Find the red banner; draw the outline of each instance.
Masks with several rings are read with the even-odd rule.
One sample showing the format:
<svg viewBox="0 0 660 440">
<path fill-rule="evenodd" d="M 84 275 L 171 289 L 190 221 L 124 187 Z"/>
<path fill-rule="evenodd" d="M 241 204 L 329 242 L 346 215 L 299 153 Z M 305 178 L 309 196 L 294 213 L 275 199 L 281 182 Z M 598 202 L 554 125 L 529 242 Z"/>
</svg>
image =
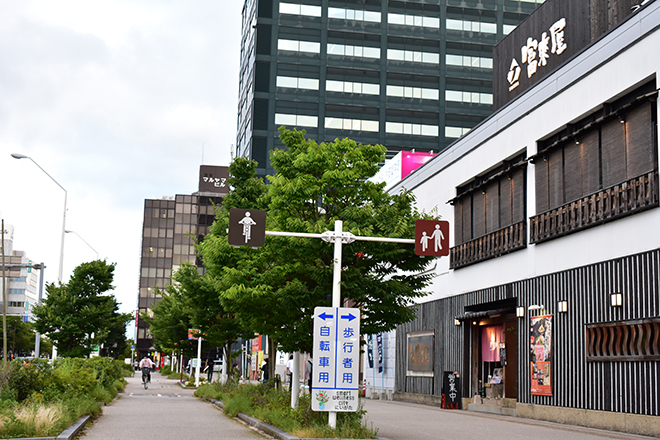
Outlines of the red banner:
<svg viewBox="0 0 660 440">
<path fill-rule="evenodd" d="M 552 315 L 545 315 L 531 318 L 531 364 L 530 368 L 531 380 L 531 394 L 535 395 L 552 396 L 551 381 L 552 332 Z"/>
</svg>

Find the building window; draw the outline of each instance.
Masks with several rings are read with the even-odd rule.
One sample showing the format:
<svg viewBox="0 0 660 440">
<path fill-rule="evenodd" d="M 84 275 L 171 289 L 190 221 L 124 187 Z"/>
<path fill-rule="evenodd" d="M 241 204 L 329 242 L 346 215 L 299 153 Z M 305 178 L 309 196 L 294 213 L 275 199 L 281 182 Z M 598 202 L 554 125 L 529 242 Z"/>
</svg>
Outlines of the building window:
<svg viewBox="0 0 660 440">
<path fill-rule="evenodd" d="M 459 127 L 445 126 L 445 137 L 448 138 L 459 138 L 465 134 L 470 131 L 470 128 Z"/>
<path fill-rule="evenodd" d="M 461 20 L 453 19 L 447 19 L 446 24 L 448 30 L 453 30 L 497 34 L 497 24 L 493 23 L 474 21 Z"/>
<path fill-rule="evenodd" d="M 410 26 L 424 27 L 438 29 L 440 28 L 440 21 L 438 18 L 405 14 L 388 13 L 388 23 L 391 24 Z"/>
<path fill-rule="evenodd" d="M 423 63 L 434 64 L 439 64 L 439 54 L 435 53 L 416 51 L 407 50 L 391 49 L 387 49 L 387 60 L 398 60 L 403 61 Z"/>
<path fill-rule="evenodd" d="M 493 105 L 493 98 L 492 94 L 488 93 L 469 92 L 465 91 L 446 90 L 445 95 L 446 101 L 461 102 L 469 103 L 486 104 Z"/>
<path fill-rule="evenodd" d="M 322 13 L 322 9 L 320 6 L 306 5 L 287 3 L 280 3 L 280 8 L 279 10 L 280 14 L 286 14 L 308 16 L 317 17 L 321 17 Z"/>
<path fill-rule="evenodd" d="M 493 65 L 493 61 L 492 58 L 473 56 L 460 55 L 446 54 L 446 65 L 479 68 L 492 69 Z"/>
<path fill-rule="evenodd" d="M 426 99 L 431 100 L 439 100 L 439 91 L 436 89 L 432 89 L 416 87 L 410 87 L 391 85 L 387 85 L 386 92 L 387 96 L 410 98 Z"/>
<path fill-rule="evenodd" d="M 342 8 L 328 7 L 328 18 L 333 19 L 339 19 L 361 21 L 370 22 L 374 22 L 381 23 L 381 12 L 346 9 Z"/>
<path fill-rule="evenodd" d="M 540 242 L 658 206 L 657 151 L 655 128 L 657 123 L 656 104 L 650 100 L 657 95 L 654 80 L 638 90 L 614 102 L 604 105 L 602 109 L 571 125 L 557 135 L 547 140 L 539 142 L 539 153 L 532 158 L 535 166 L 536 196 L 536 210 L 538 214 L 530 222 L 531 242 Z"/>
<path fill-rule="evenodd" d="M 326 90 L 332 92 L 355 93 L 367 94 L 374 95 L 379 95 L 380 91 L 380 87 L 379 84 L 361 83 L 356 82 L 340 81 L 328 80 L 326 83 Z"/>
<path fill-rule="evenodd" d="M 329 43 L 327 46 L 327 51 L 328 55 L 351 56 L 367 58 L 380 58 L 380 48 L 372 47 L 355 46 L 351 45 L 335 44 Z"/>
<path fill-rule="evenodd" d="M 457 197 L 450 202 L 454 205 L 454 238 L 455 246 L 451 250 L 450 268 L 457 268 L 469 265 L 526 247 L 525 213 L 525 184 L 526 164 L 525 153 L 521 153 L 482 175 L 476 177 L 469 183 L 457 189 Z"/>
<path fill-rule="evenodd" d="M 331 129 L 350 130 L 374 132 L 379 132 L 379 125 L 378 121 L 351 119 L 336 118 L 330 117 L 325 117 L 325 128 Z"/>
<path fill-rule="evenodd" d="M 290 88 L 312 90 L 319 90 L 319 79 L 304 78 L 300 78 L 281 76 L 276 76 L 276 86 L 283 88 Z"/>
<path fill-rule="evenodd" d="M 316 116 L 299 115 L 291 114 L 285 114 L 275 113 L 275 123 L 278 127 L 282 125 L 289 126 L 312 127 L 318 127 L 318 117 Z"/>
<path fill-rule="evenodd" d="M 320 43 L 316 42 L 304 41 L 280 39 L 278 41 L 278 50 L 285 51 L 303 52 L 312 53 L 320 53 Z"/>
<path fill-rule="evenodd" d="M 397 134 L 415 135 L 424 136 L 429 136 L 438 137 L 438 125 L 429 125 L 409 123 L 393 122 L 386 122 L 386 133 Z"/>
</svg>

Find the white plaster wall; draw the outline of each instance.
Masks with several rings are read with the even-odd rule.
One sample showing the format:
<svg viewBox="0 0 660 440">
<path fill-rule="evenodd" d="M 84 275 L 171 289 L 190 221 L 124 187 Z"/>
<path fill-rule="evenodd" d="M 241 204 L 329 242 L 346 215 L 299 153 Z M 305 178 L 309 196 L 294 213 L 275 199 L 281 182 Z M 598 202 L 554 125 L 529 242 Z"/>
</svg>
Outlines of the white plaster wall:
<svg viewBox="0 0 660 440">
<path fill-rule="evenodd" d="M 525 148 L 528 157 L 536 154 L 536 142 L 572 122 L 585 116 L 605 102 L 625 94 L 654 76 L 659 86 L 660 57 L 656 56 L 660 39 L 660 2 L 654 2 L 579 55 L 565 67 L 551 75 L 494 115 L 392 189 L 393 193 L 404 188 L 412 190 L 421 209 L 427 212 L 433 210 L 450 222 L 450 246 L 454 246 L 454 222 L 453 207 L 446 202 L 455 197 L 457 187 Z M 432 294 L 421 300 L 426 301 L 568 269 L 657 248 L 660 244 L 660 208 L 651 210 L 538 245 L 528 244 L 527 248 L 501 257 L 456 270 L 449 270 L 449 257 L 437 259 L 436 278 L 431 288 Z M 529 164 L 527 175 L 527 219 L 535 214 L 535 192 L 534 165 Z"/>
</svg>

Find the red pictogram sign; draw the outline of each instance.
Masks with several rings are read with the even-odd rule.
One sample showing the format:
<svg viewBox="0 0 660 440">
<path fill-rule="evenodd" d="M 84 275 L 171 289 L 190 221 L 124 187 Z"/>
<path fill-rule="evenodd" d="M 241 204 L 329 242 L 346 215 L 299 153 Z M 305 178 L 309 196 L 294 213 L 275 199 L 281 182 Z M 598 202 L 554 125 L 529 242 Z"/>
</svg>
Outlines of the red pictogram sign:
<svg viewBox="0 0 660 440">
<path fill-rule="evenodd" d="M 445 220 L 417 220 L 415 223 L 415 254 L 422 256 L 449 256 L 449 222 Z"/>
</svg>

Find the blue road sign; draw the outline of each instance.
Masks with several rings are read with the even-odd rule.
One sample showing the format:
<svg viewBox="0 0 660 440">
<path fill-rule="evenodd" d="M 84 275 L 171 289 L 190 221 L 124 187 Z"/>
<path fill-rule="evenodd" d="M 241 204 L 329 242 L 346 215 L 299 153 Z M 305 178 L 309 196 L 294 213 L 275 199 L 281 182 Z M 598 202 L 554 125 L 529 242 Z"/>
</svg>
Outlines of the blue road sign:
<svg viewBox="0 0 660 440">
<path fill-rule="evenodd" d="M 329 411 L 344 412 L 357 411 L 359 394 L 360 310 L 355 308 L 342 308 L 316 307 L 314 314 L 314 336 L 312 382 L 312 409 L 316 411 Z"/>
</svg>

